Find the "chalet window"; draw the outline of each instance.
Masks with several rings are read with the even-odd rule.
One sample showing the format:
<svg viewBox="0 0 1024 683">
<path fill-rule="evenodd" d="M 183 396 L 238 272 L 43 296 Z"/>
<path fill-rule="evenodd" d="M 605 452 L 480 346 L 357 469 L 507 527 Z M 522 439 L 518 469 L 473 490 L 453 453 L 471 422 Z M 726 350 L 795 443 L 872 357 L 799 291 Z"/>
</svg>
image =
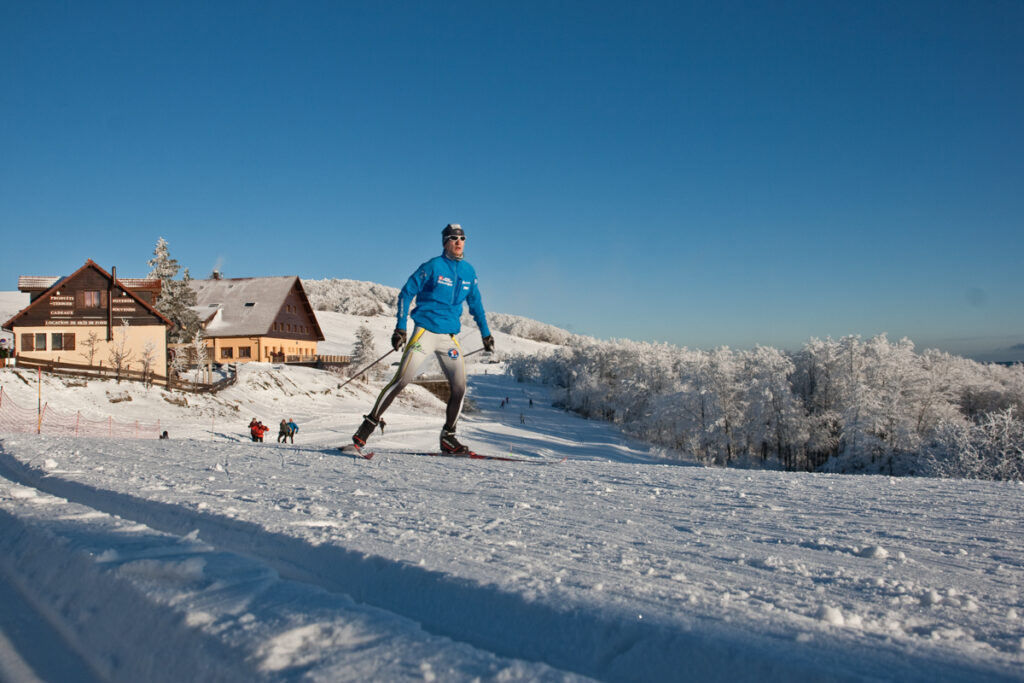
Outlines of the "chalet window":
<svg viewBox="0 0 1024 683">
<path fill-rule="evenodd" d="M 247 346 L 239 347 L 238 350 L 239 351 L 238 356 L 240 358 L 251 358 L 251 347 Z"/>
<path fill-rule="evenodd" d="M 51 350 L 56 351 L 71 351 L 75 350 L 75 333 L 51 333 Z"/>
<path fill-rule="evenodd" d="M 34 335 L 29 333 L 21 334 L 21 348 L 22 352 L 31 351 L 35 351 L 34 340 Z"/>
<path fill-rule="evenodd" d="M 88 308 L 99 308 L 101 305 L 101 291 L 83 291 L 83 307 Z"/>
<path fill-rule="evenodd" d="M 221 349 L 221 359 L 229 359 L 233 358 L 233 347 L 225 347 Z"/>
<path fill-rule="evenodd" d="M 47 349 L 46 342 L 46 333 L 35 333 L 35 351 L 44 351 Z"/>
</svg>

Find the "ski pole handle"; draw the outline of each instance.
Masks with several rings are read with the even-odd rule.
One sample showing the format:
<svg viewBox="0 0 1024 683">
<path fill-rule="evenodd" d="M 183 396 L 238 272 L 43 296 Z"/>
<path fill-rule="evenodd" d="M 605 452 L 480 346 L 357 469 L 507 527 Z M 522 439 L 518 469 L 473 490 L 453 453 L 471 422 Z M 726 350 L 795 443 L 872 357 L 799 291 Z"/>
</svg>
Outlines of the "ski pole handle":
<svg viewBox="0 0 1024 683">
<path fill-rule="evenodd" d="M 386 353 L 351 377 L 348 380 L 338 387 L 340 389 L 345 387 L 349 383 L 363 374 L 381 361 L 395 351 L 395 349 L 391 349 Z"/>
</svg>

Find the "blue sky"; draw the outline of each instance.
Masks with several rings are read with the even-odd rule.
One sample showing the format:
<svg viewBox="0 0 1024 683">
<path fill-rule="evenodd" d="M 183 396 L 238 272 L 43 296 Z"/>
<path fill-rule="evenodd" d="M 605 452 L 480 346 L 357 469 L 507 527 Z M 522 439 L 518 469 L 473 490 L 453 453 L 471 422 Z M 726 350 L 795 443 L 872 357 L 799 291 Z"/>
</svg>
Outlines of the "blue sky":
<svg viewBox="0 0 1024 683">
<path fill-rule="evenodd" d="M 418 264 L 440 251 L 440 228 L 459 221 L 469 234 L 467 257 L 478 270 L 487 310 L 524 315 L 588 335 L 668 342 L 697 348 L 771 346 L 795 350 L 810 337 L 880 334 L 981 359 L 1024 359 L 1024 7 L 1018 0 L 962 2 L 791 1 L 783 2 L 62 2 L 0 0 L 0 289 L 15 290 L 18 275 L 67 275 L 89 258 L 126 276 L 142 276 L 159 236 L 196 278 L 218 267 L 229 277 L 276 275 L 351 278 L 401 286 Z"/>
</svg>

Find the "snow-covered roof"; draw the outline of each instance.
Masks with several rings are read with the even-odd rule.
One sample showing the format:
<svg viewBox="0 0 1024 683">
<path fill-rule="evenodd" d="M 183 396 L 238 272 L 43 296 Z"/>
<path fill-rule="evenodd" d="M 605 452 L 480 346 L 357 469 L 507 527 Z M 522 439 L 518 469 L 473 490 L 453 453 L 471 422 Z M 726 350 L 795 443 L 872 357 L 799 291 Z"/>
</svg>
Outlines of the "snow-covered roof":
<svg viewBox="0 0 1024 683">
<path fill-rule="evenodd" d="M 197 304 L 192 307 L 205 326 L 204 333 L 208 336 L 220 337 L 247 336 L 264 336 L 272 333 L 272 327 L 293 288 L 298 287 L 300 298 L 309 314 L 310 324 L 314 334 L 322 340 L 323 336 L 297 276 L 277 276 L 277 277 L 192 280 L 189 284 L 196 293 Z"/>
<path fill-rule="evenodd" d="M 118 282 L 122 284 L 123 286 L 133 290 L 145 289 L 159 292 L 162 287 L 162 282 L 157 278 L 118 278 Z"/>
<path fill-rule="evenodd" d="M 51 276 L 27 276 L 23 275 L 18 277 L 18 290 L 22 292 L 42 292 L 49 289 L 65 278 L 61 277 Z M 161 289 L 161 280 L 154 278 L 118 278 L 118 282 L 124 287 L 131 290 L 150 290 L 158 294 Z"/>
<path fill-rule="evenodd" d="M 48 289 L 58 282 L 62 278 L 55 276 L 23 276 L 18 277 L 18 290 L 22 292 L 35 291 L 44 291 Z"/>
</svg>

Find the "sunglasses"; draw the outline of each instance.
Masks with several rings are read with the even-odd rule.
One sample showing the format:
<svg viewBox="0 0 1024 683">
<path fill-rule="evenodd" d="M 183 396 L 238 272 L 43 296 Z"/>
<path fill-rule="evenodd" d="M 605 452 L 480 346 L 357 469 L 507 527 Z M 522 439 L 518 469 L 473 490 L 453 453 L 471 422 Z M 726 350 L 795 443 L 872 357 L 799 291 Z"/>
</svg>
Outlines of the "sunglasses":
<svg viewBox="0 0 1024 683">
<path fill-rule="evenodd" d="M 466 239 L 465 235 L 451 235 L 446 238 L 446 239 L 450 241 L 465 241 Z"/>
</svg>

